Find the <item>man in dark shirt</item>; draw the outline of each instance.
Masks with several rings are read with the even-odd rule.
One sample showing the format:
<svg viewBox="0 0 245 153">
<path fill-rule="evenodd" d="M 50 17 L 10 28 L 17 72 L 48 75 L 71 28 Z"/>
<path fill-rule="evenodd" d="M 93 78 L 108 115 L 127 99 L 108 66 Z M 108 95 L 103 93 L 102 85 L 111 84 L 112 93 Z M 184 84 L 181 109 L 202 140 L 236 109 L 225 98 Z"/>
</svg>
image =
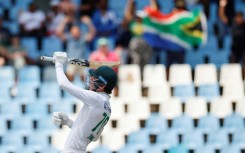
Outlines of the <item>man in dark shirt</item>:
<svg viewBox="0 0 245 153">
<path fill-rule="evenodd" d="M 3 23 L 2 25 L 3 21 L 1 17 L 0 18 L 0 48 L 8 46 L 10 43 L 10 32 L 7 28 L 3 27 Z"/>
<path fill-rule="evenodd" d="M 242 12 L 237 12 L 235 18 L 234 23 L 232 27 L 232 44 L 231 48 L 232 52 L 231 57 L 231 62 L 239 63 L 242 59 L 243 64 L 245 64 L 245 31 L 245 24 Z"/>
</svg>

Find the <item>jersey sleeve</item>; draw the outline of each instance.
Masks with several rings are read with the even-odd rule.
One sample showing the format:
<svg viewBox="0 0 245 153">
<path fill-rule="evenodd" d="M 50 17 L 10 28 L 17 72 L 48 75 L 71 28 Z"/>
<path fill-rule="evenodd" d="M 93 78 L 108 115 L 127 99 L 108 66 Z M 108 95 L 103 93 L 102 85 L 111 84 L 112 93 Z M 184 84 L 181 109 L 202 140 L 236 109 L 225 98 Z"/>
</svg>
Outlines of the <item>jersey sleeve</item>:
<svg viewBox="0 0 245 153">
<path fill-rule="evenodd" d="M 80 88 L 71 83 L 66 76 L 63 69 L 63 64 L 59 62 L 57 62 L 55 63 L 56 73 L 57 81 L 60 87 L 65 91 L 66 91 L 83 102 L 84 103 L 91 106 L 96 106 L 99 104 L 99 100 L 100 98 L 98 93 L 88 90 L 84 90 L 83 88 Z"/>
</svg>

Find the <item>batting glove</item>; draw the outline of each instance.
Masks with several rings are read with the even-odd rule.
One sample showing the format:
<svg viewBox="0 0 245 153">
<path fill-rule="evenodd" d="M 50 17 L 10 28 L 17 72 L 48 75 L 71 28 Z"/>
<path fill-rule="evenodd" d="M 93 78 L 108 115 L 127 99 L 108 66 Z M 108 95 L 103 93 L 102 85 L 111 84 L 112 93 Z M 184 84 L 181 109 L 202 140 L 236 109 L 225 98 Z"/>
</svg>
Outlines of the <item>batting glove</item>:
<svg viewBox="0 0 245 153">
<path fill-rule="evenodd" d="M 60 125 L 66 125 L 71 128 L 73 124 L 73 121 L 70 119 L 69 119 L 68 115 L 62 112 L 54 112 L 53 115 L 53 122 L 54 124 L 59 126 Z"/>
<path fill-rule="evenodd" d="M 65 64 L 67 61 L 67 53 L 65 52 L 54 52 L 53 57 L 55 60 L 55 62 L 59 62 L 63 64 Z"/>
</svg>

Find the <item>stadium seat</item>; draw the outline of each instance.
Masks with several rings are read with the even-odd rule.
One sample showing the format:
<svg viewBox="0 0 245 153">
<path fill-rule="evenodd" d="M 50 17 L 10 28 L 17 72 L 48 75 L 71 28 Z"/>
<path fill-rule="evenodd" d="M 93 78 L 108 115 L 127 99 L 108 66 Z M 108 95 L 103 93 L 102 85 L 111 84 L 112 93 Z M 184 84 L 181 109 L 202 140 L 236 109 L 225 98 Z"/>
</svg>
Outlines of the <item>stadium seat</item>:
<svg viewBox="0 0 245 153">
<path fill-rule="evenodd" d="M 196 86 L 204 85 L 217 84 L 217 72 L 216 68 L 214 64 L 200 64 L 195 67 L 195 73 L 194 82 Z"/>
<path fill-rule="evenodd" d="M 40 101 L 33 103 L 28 103 L 26 106 L 26 114 L 33 118 L 33 119 L 38 118 L 43 116 L 47 116 L 48 114 L 48 105 L 45 103 L 43 103 Z"/>
<path fill-rule="evenodd" d="M 42 149 L 40 153 L 58 153 L 60 152 L 56 149 L 52 147 L 46 147 Z"/>
<path fill-rule="evenodd" d="M 183 144 L 189 149 L 194 150 L 204 145 L 204 137 L 201 131 L 197 130 L 192 130 L 194 131 L 187 132 L 183 134 L 183 139 L 182 144 Z"/>
<path fill-rule="evenodd" d="M 62 43 L 60 39 L 54 36 L 50 37 L 47 37 L 43 39 L 42 44 L 42 54 L 46 56 L 53 56 L 53 53 L 56 51 L 62 51 L 63 49 Z"/>
<path fill-rule="evenodd" d="M 245 99 L 243 98 L 239 100 L 238 100 L 236 104 L 237 104 L 236 107 L 235 113 L 236 111 L 236 113 L 242 115 L 240 116 L 245 117 Z"/>
<path fill-rule="evenodd" d="M 52 133 L 59 128 L 57 126 L 53 124 L 52 117 L 53 116 L 44 117 L 46 116 L 42 117 L 41 117 L 37 119 L 37 130 L 40 131 L 46 132 L 48 134 Z"/>
<path fill-rule="evenodd" d="M 169 153 L 189 153 L 188 149 L 183 145 L 179 145 L 175 146 L 169 149 L 168 152 Z"/>
<path fill-rule="evenodd" d="M 224 119 L 224 128 L 230 132 L 234 132 L 238 130 L 244 129 L 244 120 L 242 116 L 238 114 L 234 114 L 236 113 L 232 114 L 228 116 Z"/>
<path fill-rule="evenodd" d="M 149 87 L 148 88 L 148 98 L 150 103 L 153 104 L 158 103 L 158 104 L 162 101 L 168 99 L 170 99 L 171 95 L 171 90 L 169 86 L 169 84 L 165 83 L 164 84 L 152 85 Z"/>
<path fill-rule="evenodd" d="M 160 64 L 155 65 L 149 64 L 148 64 L 144 66 L 143 73 L 143 86 L 148 87 L 152 86 L 153 85 L 165 84 L 167 82 L 166 73 L 166 69 L 164 65 Z"/>
<path fill-rule="evenodd" d="M 193 85 L 191 84 L 187 85 L 183 85 L 175 86 L 173 90 L 173 96 L 178 98 L 181 99 L 182 102 L 186 102 L 187 101 L 191 98 L 195 96 L 195 90 Z"/>
<path fill-rule="evenodd" d="M 147 147 L 141 152 L 144 153 L 162 153 L 163 151 L 163 150 L 162 146 L 158 145 L 151 145 Z"/>
<path fill-rule="evenodd" d="M 28 85 L 25 84 L 21 84 L 23 83 L 17 85 L 17 95 L 15 97 L 17 100 L 22 102 L 35 101 L 37 97 L 37 93 L 35 88 L 32 87 L 31 82 L 29 82 Z"/>
<path fill-rule="evenodd" d="M 3 87 L 9 88 L 13 86 L 15 82 L 15 77 L 14 68 L 11 66 L 4 66 L 0 67 L 0 86 Z"/>
<path fill-rule="evenodd" d="M 211 107 L 210 112 L 214 115 L 219 118 L 224 118 L 232 113 L 232 109 L 231 102 L 229 101 L 230 100 L 224 97 L 220 97 L 218 98 L 217 98 L 211 101 Z"/>
<path fill-rule="evenodd" d="M 168 149 L 178 144 L 179 143 L 178 139 L 178 135 L 177 131 L 173 130 L 169 130 L 165 131 L 160 131 L 162 132 L 157 135 L 156 144 L 163 147 L 164 149 Z"/>
<path fill-rule="evenodd" d="M 181 116 L 180 116 L 176 118 L 173 119 L 173 121 L 171 129 L 176 130 L 177 132 L 182 134 L 189 131 L 193 130 L 194 128 L 193 120 L 188 116 L 187 115 L 183 115 Z"/>
<path fill-rule="evenodd" d="M 137 148 L 131 145 L 125 145 L 125 146 L 118 150 L 117 153 L 138 153 L 138 152 Z"/>
<path fill-rule="evenodd" d="M 115 129 L 110 130 L 106 135 L 105 133 L 102 137 L 102 144 L 106 146 L 112 151 L 116 151 L 123 147 L 125 143 L 125 137 L 123 132 L 119 130 Z"/>
<path fill-rule="evenodd" d="M 220 83 L 223 87 L 226 84 L 241 83 L 243 82 L 242 75 L 242 69 L 240 64 L 225 64 L 221 66 L 220 75 Z"/>
<path fill-rule="evenodd" d="M 209 55 L 210 57 L 210 61 L 208 62 L 215 64 L 218 70 L 219 69 L 220 69 L 223 64 L 229 63 L 230 51 L 230 49 L 224 48 L 220 50 L 216 50 L 218 49 L 213 50 L 214 52 Z"/>
<path fill-rule="evenodd" d="M 98 139 L 98 141 L 89 143 L 88 148 L 87 146 L 87 151 L 90 152 L 102 144 L 101 143 Z"/>
<path fill-rule="evenodd" d="M 28 58 L 29 56 L 30 58 L 35 60 L 40 57 L 40 54 L 38 50 L 37 40 L 36 38 L 28 37 L 23 37 L 21 40 L 21 45 L 26 49 L 27 49 Z M 16 11 L 20 10 L 19 9 L 18 7 Z M 13 11 L 15 11 L 14 9 Z"/>
<path fill-rule="evenodd" d="M 55 99 L 59 100 L 61 97 L 61 92 L 60 88 L 56 82 L 43 82 L 40 86 L 39 97 L 44 99 L 45 98 L 51 99 Z"/>
<path fill-rule="evenodd" d="M 7 130 L 7 119 L 5 119 L 2 115 L 0 118 L 0 137 L 1 135 L 1 134 L 5 133 Z"/>
<path fill-rule="evenodd" d="M 128 135 L 127 145 L 131 145 L 137 148 L 137 150 L 142 150 L 148 146 L 149 145 L 150 145 L 149 135 L 147 131 L 145 130 L 138 130 L 140 131 L 133 132 Z"/>
<path fill-rule="evenodd" d="M 197 128 L 202 131 L 204 132 L 202 133 L 208 133 L 212 131 L 218 130 L 220 128 L 219 123 L 219 119 L 215 116 L 211 114 L 209 114 L 199 119 L 198 126 Z"/>
<path fill-rule="evenodd" d="M 137 117 L 136 117 L 133 115 L 125 115 L 124 117 L 119 120 L 118 121 L 117 125 L 117 129 L 122 131 L 124 134 L 128 134 L 134 131 L 136 131 L 140 129 L 140 122 Z"/>
<path fill-rule="evenodd" d="M 115 99 L 111 99 L 111 103 L 110 103 L 112 111 L 110 119 L 114 120 L 118 120 L 123 117 L 124 117 L 125 113 L 124 108 L 124 104 L 120 98 L 113 98 Z"/>
<path fill-rule="evenodd" d="M 0 95 L 0 103 L 2 103 L 10 100 L 11 98 L 10 89 L 6 87 L 2 87 L 0 84 L 0 92 L 1 90 Z"/>
<path fill-rule="evenodd" d="M 43 70 L 43 81 L 46 82 L 56 82 L 57 78 L 56 80 L 56 73 L 55 66 L 45 66 Z"/>
<path fill-rule="evenodd" d="M 50 133 L 52 134 L 51 137 L 52 135 L 51 139 L 51 143 L 54 148 L 58 150 L 63 150 L 64 148 L 65 143 L 69 133 L 70 129 L 68 127 L 64 127 L 66 128 L 62 128 L 61 130 L 56 130 Z"/>
<path fill-rule="evenodd" d="M 7 148 L 13 150 L 11 149 L 16 150 L 24 145 L 23 136 L 21 133 L 15 132 L 7 132 L 3 135 L 2 140 L 2 145 L 0 146 L 6 146 Z"/>
<path fill-rule="evenodd" d="M 230 146 L 226 146 L 222 147 L 220 153 L 241 153 L 240 147 L 237 145 L 228 145 Z"/>
<path fill-rule="evenodd" d="M 241 146 L 243 149 L 245 146 L 245 129 L 240 129 L 242 130 L 238 130 L 233 133 L 233 139 L 232 144 L 235 144 Z"/>
<path fill-rule="evenodd" d="M 40 70 L 38 66 L 26 66 L 21 69 L 20 70 L 18 74 L 18 84 L 22 84 L 28 86 L 30 86 L 34 88 L 38 88 L 40 84 L 40 77 L 41 75 Z"/>
<path fill-rule="evenodd" d="M 51 108 L 51 112 L 63 112 L 67 114 L 69 114 L 73 113 L 73 110 L 72 103 L 69 103 L 69 101 L 62 100 L 64 101 L 60 101 L 62 102 L 52 104 Z"/>
<path fill-rule="evenodd" d="M 30 117 L 26 116 L 23 116 L 19 117 L 15 117 L 12 121 L 11 127 L 10 131 L 11 130 L 14 132 L 19 132 L 25 134 L 27 134 L 34 130 L 33 121 Z"/>
<path fill-rule="evenodd" d="M 217 131 L 212 131 L 212 132 L 208 134 L 208 137 L 207 144 L 212 146 L 212 147 L 216 149 L 220 149 L 224 146 L 229 144 L 228 135 L 228 134 L 226 130 L 219 130 Z"/>
<path fill-rule="evenodd" d="M 1 106 L 1 116 L 3 116 L 7 118 L 15 118 L 16 116 L 20 116 L 22 113 L 20 104 L 16 103 L 6 102 L 7 103 L 2 103 Z"/>
<path fill-rule="evenodd" d="M 49 146 L 49 135 L 48 135 L 45 133 L 40 131 L 38 132 L 33 132 L 28 135 L 27 140 L 27 145 L 30 146 L 38 148 L 44 148 Z"/>
<path fill-rule="evenodd" d="M 215 153 L 215 149 L 213 149 L 213 147 L 209 145 L 204 145 L 206 146 L 202 146 L 196 149 L 195 152 L 196 153 Z"/>
<path fill-rule="evenodd" d="M 145 125 L 145 129 L 149 131 L 149 133 L 153 134 L 157 134 L 161 132 L 161 131 L 165 131 L 168 127 L 166 119 L 165 119 L 160 115 L 151 115 L 146 121 Z"/>
<path fill-rule="evenodd" d="M 189 50 L 186 52 L 185 59 L 186 63 L 190 64 L 192 69 L 194 70 L 197 65 L 199 64 L 203 64 L 204 62 L 204 53 L 200 51 L 192 50 L 193 49 Z"/>
<path fill-rule="evenodd" d="M 181 101 L 177 98 L 172 98 L 168 100 L 162 102 L 160 106 L 160 112 L 163 116 L 164 117 L 167 119 L 173 119 L 177 117 L 182 115 Z"/>
<path fill-rule="evenodd" d="M 140 100 L 130 102 L 129 104 L 128 102 L 128 109 L 127 113 L 128 115 L 132 115 L 136 117 L 138 119 L 147 119 L 150 115 L 150 107 L 149 102 L 145 99 L 138 99 Z"/>
<path fill-rule="evenodd" d="M 206 101 L 210 102 L 211 101 L 216 98 L 220 96 L 219 86 L 218 84 L 215 84 L 211 85 L 200 85 L 197 90 L 197 95 L 200 97 L 202 97 L 206 99 Z"/>
<path fill-rule="evenodd" d="M 223 87 L 223 96 L 228 98 L 232 101 L 236 101 L 241 99 L 244 98 L 245 94 L 244 93 L 244 85 L 241 81 L 241 83 L 229 83 L 231 84 L 226 83 Z"/>
<path fill-rule="evenodd" d="M 186 114 L 194 119 L 197 119 L 202 117 L 206 115 L 207 113 L 207 107 L 205 99 L 201 97 L 194 97 L 187 100 L 185 107 L 185 112 Z"/>
<path fill-rule="evenodd" d="M 92 151 L 91 153 L 112 153 L 112 151 L 106 146 L 100 145 L 102 146 L 99 146 Z"/>
<path fill-rule="evenodd" d="M 141 75 L 139 65 L 133 64 L 131 65 L 124 65 L 120 66 L 118 71 L 119 85 L 118 83 L 119 91 L 119 97 L 121 97 L 127 99 L 133 99 L 140 98 L 142 97 L 141 86 Z M 130 90 L 128 90 L 128 88 L 130 85 Z"/>
<path fill-rule="evenodd" d="M 169 78 L 169 82 L 171 86 L 187 85 L 192 84 L 191 68 L 190 65 L 186 64 L 174 64 L 170 66 Z"/>
</svg>

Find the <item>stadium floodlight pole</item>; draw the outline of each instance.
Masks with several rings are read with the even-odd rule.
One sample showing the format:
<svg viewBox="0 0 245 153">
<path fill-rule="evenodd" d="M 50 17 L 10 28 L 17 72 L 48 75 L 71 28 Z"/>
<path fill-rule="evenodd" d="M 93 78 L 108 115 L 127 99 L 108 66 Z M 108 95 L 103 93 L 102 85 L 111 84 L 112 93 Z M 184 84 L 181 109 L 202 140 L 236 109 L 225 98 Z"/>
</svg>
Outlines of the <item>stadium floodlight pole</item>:
<svg viewBox="0 0 245 153">
<path fill-rule="evenodd" d="M 82 59 L 77 59 L 69 58 L 71 59 L 67 59 L 67 63 L 70 64 L 80 66 L 89 67 L 95 69 L 101 66 L 108 66 L 112 68 L 115 68 L 119 66 L 120 65 L 120 61 L 110 61 L 112 62 L 104 61 L 94 61 Z M 55 62 L 54 61 L 56 60 L 52 57 L 44 56 L 42 56 L 39 58 L 43 61 Z"/>
</svg>

